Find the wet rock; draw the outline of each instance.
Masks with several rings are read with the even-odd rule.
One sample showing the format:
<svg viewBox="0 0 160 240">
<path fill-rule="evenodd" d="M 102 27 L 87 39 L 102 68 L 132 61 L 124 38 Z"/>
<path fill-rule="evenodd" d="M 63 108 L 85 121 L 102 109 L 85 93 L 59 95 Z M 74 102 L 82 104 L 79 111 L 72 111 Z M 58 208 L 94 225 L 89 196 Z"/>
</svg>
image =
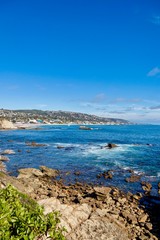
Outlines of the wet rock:
<svg viewBox="0 0 160 240">
<path fill-rule="evenodd" d="M 152 146 L 152 144 L 147 143 L 146 145 L 148 146 Z"/>
<path fill-rule="evenodd" d="M 62 149 L 66 147 L 60 145 L 59 145 L 58 144 L 57 149 Z"/>
<path fill-rule="evenodd" d="M 134 174 L 134 170 L 132 169 L 128 169 L 128 172 Z"/>
<path fill-rule="evenodd" d="M 19 149 L 16 151 L 21 152 L 23 151 Z"/>
<path fill-rule="evenodd" d="M 37 147 L 46 146 L 46 144 L 40 144 L 33 141 L 31 142 L 26 142 L 27 147 L 28 146 Z"/>
<path fill-rule="evenodd" d="M 4 150 L 1 154 L 3 155 L 8 154 L 8 155 L 15 154 L 15 151 L 8 149 Z"/>
<path fill-rule="evenodd" d="M 96 178 L 100 179 L 102 177 L 106 179 L 112 179 L 113 178 L 112 171 L 110 170 L 106 171 L 102 172 L 104 173 L 100 173 L 96 175 Z"/>
<path fill-rule="evenodd" d="M 141 176 L 139 175 L 132 175 L 124 180 L 127 182 L 131 182 L 129 183 L 138 182 L 140 180 Z"/>
<path fill-rule="evenodd" d="M 112 143 L 108 143 L 108 145 L 106 147 L 110 148 L 109 149 L 113 148 L 118 147 L 116 144 Z"/>
<path fill-rule="evenodd" d="M 43 176 L 53 177 L 54 178 L 58 176 L 59 175 L 59 171 L 55 169 L 52 169 L 45 166 L 40 166 L 40 169 L 43 174 Z"/>
<path fill-rule="evenodd" d="M 0 155 L 0 161 L 9 161 L 9 158 L 3 155 Z"/>
<path fill-rule="evenodd" d="M 150 192 L 152 188 L 152 184 L 151 184 L 147 182 L 141 182 L 142 188 L 146 193 L 149 193 Z"/>
<path fill-rule="evenodd" d="M 72 173 L 69 171 L 64 174 L 67 176 L 71 174 Z"/>
<path fill-rule="evenodd" d="M 96 178 L 99 179 L 102 177 L 102 173 L 98 174 L 97 173 Z"/>
<path fill-rule="evenodd" d="M 80 171 L 76 171 L 75 173 L 74 171 L 74 175 L 79 176 L 81 174 Z"/>
<path fill-rule="evenodd" d="M 137 200 L 138 201 L 142 198 L 142 194 L 141 193 L 139 194 L 135 194 L 133 195 L 133 199 Z"/>
<path fill-rule="evenodd" d="M 103 177 L 106 179 L 112 179 L 113 177 L 112 173 L 109 169 L 109 171 L 103 173 Z"/>
</svg>

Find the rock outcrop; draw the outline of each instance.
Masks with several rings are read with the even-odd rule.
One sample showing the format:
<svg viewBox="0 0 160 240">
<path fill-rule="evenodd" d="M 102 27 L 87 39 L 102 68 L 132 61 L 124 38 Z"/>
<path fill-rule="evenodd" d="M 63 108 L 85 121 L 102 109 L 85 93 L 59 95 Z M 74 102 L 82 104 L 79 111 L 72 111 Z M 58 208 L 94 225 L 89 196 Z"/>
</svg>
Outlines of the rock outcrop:
<svg viewBox="0 0 160 240">
<path fill-rule="evenodd" d="M 0 119 L 0 129 L 16 129 L 16 128 L 13 124 L 13 123 L 5 119 Z"/>
<path fill-rule="evenodd" d="M 68 186 L 64 185 L 61 180 L 55 180 L 58 174 L 57 170 L 47 168 L 43 166 L 39 169 L 41 170 L 31 168 L 29 169 L 23 169 L 19 170 L 20 174 L 17 178 L 9 176 L 4 173 L 0 173 L 0 188 L 8 185 L 9 183 L 13 185 L 20 191 L 28 194 L 32 198 L 36 200 L 39 204 L 44 206 L 45 213 L 48 213 L 54 210 L 60 211 L 61 215 L 61 226 L 65 227 L 67 231 L 65 235 L 67 240 L 123 240 L 121 239 L 130 240 L 138 240 L 148 239 L 157 240 L 158 238 L 152 233 L 153 227 L 150 216 L 144 207 L 139 207 L 139 201 L 143 196 L 140 194 L 132 194 L 130 193 L 126 194 L 114 187 L 105 187 L 93 186 L 81 183 L 71 184 Z M 157 232 L 158 237 L 159 232 Z"/>
</svg>

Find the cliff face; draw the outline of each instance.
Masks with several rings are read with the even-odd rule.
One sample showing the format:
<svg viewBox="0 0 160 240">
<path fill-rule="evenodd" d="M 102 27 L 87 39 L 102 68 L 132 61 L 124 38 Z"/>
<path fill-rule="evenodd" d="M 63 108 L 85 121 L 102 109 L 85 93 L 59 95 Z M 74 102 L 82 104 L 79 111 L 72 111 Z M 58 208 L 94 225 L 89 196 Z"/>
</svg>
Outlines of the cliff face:
<svg viewBox="0 0 160 240">
<path fill-rule="evenodd" d="M 5 119 L 0 119 L 0 129 L 15 129 L 15 127 L 12 122 L 9 121 Z"/>
</svg>

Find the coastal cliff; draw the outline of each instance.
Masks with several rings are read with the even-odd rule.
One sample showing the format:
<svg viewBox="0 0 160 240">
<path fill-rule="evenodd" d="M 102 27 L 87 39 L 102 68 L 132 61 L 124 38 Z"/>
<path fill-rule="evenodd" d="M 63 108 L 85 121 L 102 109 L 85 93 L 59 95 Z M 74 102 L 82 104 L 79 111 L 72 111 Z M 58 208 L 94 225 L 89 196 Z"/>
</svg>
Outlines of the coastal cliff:
<svg viewBox="0 0 160 240">
<path fill-rule="evenodd" d="M 0 129 L 15 129 L 16 128 L 12 122 L 7 120 L 8 119 L 0 119 Z"/>
</svg>

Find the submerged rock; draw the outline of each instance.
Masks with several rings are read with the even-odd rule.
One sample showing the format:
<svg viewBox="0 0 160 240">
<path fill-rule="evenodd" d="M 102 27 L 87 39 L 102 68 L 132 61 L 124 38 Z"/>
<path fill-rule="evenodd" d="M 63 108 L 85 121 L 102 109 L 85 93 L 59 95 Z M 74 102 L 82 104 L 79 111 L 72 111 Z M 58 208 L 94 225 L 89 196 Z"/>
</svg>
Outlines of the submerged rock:
<svg viewBox="0 0 160 240">
<path fill-rule="evenodd" d="M 97 174 L 97 176 L 96 176 L 98 179 L 102 177 L 106 179 L 112 179 L 113 178 L 112 171 L 110 170 L 106 171 L 102 172 L 104 173 Z"/>
<path fill-rule="evenodd" d="M 57 149 L 64 149 L 66 147 L 59 145 L 58 144 Z"/>
<path fill-rule="evenodd" d="M 46 144 L 40 144 L 33 141 L 31 142 L 26 142 L 27 147 L 28 146 L 37 147 L 46 146 Z"/>
<path fill-rule="evenodd" d="M 102 148 L 107 148 L 111 149 L 119 146 L 113 143 L 109 143 L 105 146 L 100 148 L 104 149 Z"/>
<path fill-rule="evenodd" d="M 140 180 L 141 176 L 142 175 L 132 175 L 124 180 L 127 182 L 131 182 L 129 183 L 138 182 Z"/>
</svg>

